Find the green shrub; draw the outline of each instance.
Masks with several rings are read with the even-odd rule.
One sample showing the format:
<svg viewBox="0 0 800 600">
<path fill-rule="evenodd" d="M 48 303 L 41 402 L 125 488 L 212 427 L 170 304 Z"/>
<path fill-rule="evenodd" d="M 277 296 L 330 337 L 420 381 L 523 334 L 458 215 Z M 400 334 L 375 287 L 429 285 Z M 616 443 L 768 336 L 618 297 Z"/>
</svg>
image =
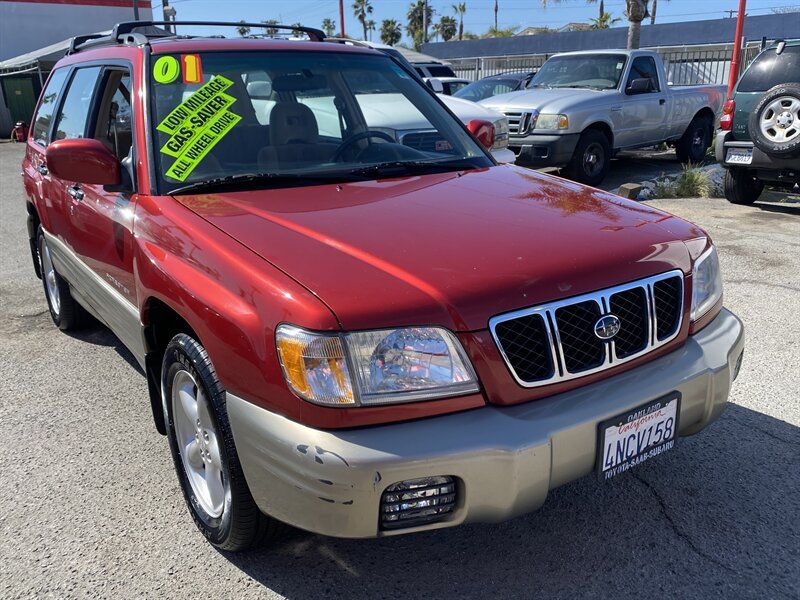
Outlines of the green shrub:
<svg viewBox="0 0 800 600">
<path fill-rule="evenodd" d="M 712 181 L 709 173 L 691 165 L 687 165 L 684 169 L 682 173 L 678 175 L 674 181 L 668 181 L 662 177 L 657 183 L 653 191 L 653 198 L 689 198 L 698 197 L 705 198 L 710 197 L 712 190 Z"/>
</svg>

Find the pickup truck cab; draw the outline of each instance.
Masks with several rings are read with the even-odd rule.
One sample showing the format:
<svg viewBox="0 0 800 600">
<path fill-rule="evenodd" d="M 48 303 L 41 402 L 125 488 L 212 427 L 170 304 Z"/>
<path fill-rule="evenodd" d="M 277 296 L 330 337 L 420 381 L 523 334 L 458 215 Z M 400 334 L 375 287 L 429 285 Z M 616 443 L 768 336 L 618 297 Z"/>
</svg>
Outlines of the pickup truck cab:
<svg viewBox="0 0 800 600">
<path fill-rule="evenodd" d="M 722 281 L 715 247 L 704 230 L 675 216 L 581 185 L 495 161 L 485 149 L 486 123 L 467 129 L 404 65 L 372 49 L 325 43 L 321 32 L 307 28 L 311 42 L 145 35 L 156 22 L 119 23 L 110 36 L 76 43 L 51 73 L 38 105 L 23 164 L 32 257 L 55 325 L 64 330 L 80 327 L 86 312 L 111 328 L 145 372 L 155 427 L 167 436 L 177 475 L 191 517 L 209 542 L 228 551 L 250 548 L 290 525 L 333 537 L 375 537 L 510 518 L 541 507 L 550 489 L 591 473 L 605 481 L 674 447 L 680 436 L 697 433 L 721 414 L 742 358 L 744 342 L 742 323 L 722 306 Z M 358 97 L 389 87 L 417 109 L 444 141 L 421 151 L 370 125 Z M 259 120 L 251 82 L 268 81 L 277 100 L 265 125 Z M 340 130 L 322 134 L 314 115 L 323 102 L 340 112 Z"/>
<path fill-rule="evenodd" d="M 665 142 L 674 144 L 678 158 L 683 162 L 700 163 L 711 144 L 715 120 L 721 109 L 725 96 L 725 86 L 673 86 L 668 82 L 660 55 L 644 50 L 607 50 L 574 52 L 557 54 L 546 61 L 525 90 L 500 95 L 481 101 L 483 105 L 504 113 L 509 119 L 509 146 L 517 155 L 517 164 L 532 167 L 563 166 L 569 178 L 595 186 L 605 178 L 612 156 L 620 150 L 652 146 Z"/>
</svg>

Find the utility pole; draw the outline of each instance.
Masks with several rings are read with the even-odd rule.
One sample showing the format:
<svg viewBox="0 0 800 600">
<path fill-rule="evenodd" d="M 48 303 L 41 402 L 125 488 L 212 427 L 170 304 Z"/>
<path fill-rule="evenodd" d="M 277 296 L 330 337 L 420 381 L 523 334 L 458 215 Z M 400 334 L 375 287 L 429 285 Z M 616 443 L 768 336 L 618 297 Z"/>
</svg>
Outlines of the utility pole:
<svg viewBox="0 0 800 600">
<path fill-rule="evenodd" d="M 738 79 L 740 67 L 741 49 L 746 7 L 746 0 L 739 0 L 739 4 L 737 22 L 732 56 L 730 68 L 730 72 L 728 88 L 728 97 L 730 97 Z"/>
<path fill-rule="evenodd" d="M 339 0 L 339 8 L 340 30 L 340 38 L 346 38 L 345 28 L 344 9 L 344 5 L 343 0 Z"/>
<path fill-rule="evenodd" d="M 498 0 L 495 0 L 494 5 L 494 26 L 495 32 L 497 32 L 498 26 Z"/>
<path fill-rule="evenodd" d="M 175 9 L 169 5 L 169 0 L 162 0 L 162 9 L 165 22 L 166 21 L 175 21 L 176 13 Z M 174 26 L 166 25 L 166 30 L 175 33 L 175 29 Z"/>
<path fill-rule="evenodd" d="M 137 21 L 139 20 L 139 0 L 133 0 L 133 6 L 134 20 Z"/>
<path fill-rule="evenodd" d="M 428 43 L 428 28 L 427 15 L 428 5 L 427 0 L 423 0 L 423 43 Z"/>
</svg>

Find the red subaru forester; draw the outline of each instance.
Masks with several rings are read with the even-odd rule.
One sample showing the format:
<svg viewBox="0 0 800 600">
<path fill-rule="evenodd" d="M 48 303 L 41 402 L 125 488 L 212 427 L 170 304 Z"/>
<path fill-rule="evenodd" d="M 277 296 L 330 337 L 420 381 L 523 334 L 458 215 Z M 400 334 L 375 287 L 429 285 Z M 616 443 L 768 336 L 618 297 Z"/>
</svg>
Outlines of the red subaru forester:
<svg viewBox="0 0 800 600">
<path fill-rule="evenodd" d="M 741 322 L 723 307 L 720 270 L 715 248 L 703 229 L 659 210 L 535 171 L 495 163 L 485 146 L 492 143 L 491 123 L 478 121 L 465 128 L 402 62 L 374 50 L 326 42 L 321 32 L 304 28 L 311 41 L 179 37 L 142 22 L 119 24 L 110 36 L 76 38 L 69 54 L 53 69 L 39 102 L 23 165 L 31 249 L 53 320 L 64 331 L 79 326 L 88 312 L 115 332 L 145 370 L 156 428 L 168 437 L 177 474 L 192 517 L 209 542 L 230 551 L 251 547 L 289 525 L 332 536 L 371 537 L 509 518 L 539 508 L 551 489 L 592 472 L 604 481 L 672 448 L 680 436 L 696 433 L 721 414 L 745 347 Z"/>
</svg>

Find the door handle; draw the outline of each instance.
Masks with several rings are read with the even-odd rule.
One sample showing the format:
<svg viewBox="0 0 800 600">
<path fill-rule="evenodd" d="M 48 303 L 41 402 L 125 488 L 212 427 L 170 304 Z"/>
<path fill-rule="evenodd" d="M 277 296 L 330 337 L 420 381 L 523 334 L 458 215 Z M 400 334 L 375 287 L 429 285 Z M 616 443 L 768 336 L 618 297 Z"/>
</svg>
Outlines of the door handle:
<svg viewBox="0 0 800 600">
<path fill-rule="evenodd" d="M 659 99 L 659 103 L 660 105 L 664 105 L 666 101 L 664 98 L 660 98 L 662 99 Z"/>
<path fill-rule="evenodd" d="M 42 175 L 46 175 L 48 174 L 48 170 L 46 166 L 47 165 L 41 164 L 37 167 L 37 171 Z"/>
<path fill-rule="evenodd" d="M 84 198 L 84 193 L 82 189 L 78 185 L 74 185 L 67 188 L 67 191 L 70 196 L 77 201 L 82 201 Z"/>
</svg>

